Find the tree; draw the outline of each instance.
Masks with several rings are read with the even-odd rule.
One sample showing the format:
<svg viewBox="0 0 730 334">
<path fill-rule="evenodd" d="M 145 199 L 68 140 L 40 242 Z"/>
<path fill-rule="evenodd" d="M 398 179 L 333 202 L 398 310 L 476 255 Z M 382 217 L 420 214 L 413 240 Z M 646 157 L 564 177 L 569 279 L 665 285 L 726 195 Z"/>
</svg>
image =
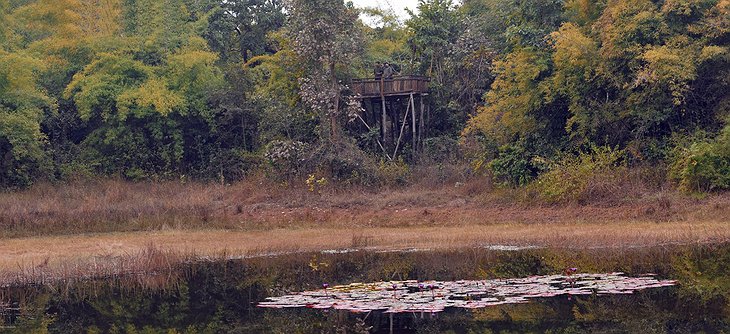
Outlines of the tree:
<svg viewBox="0 0 730 334">
<path fill-rule="evenodd" d="M 370 65 L 375 63 L 376 61 L 387 62 L 401 66 L 401 72 L 416 72 L 416 68 L 407 45 L 408 39 L 410 36 L 409 30 L 399 21 L 399 17 L 395 13 L 377 8 L 363 8 L 362 13 L 376 24 L 374 27 L 367 25 L 364 26 L 365 43 L 365 50 L 362 56 L 364 64 Z M 361 77 L 370 77 L 373 75 L 371 66 L 365 66 L 358 75 Z"/>
<path fill-rule="evenodd" d="M 122 28 L 121 24 L 122 18 L 122 0 L 78 0 L 75 10 L 78 14 L 78 24 L 81 31 L 84 36 L 114 36 L 119 34 Z"/>
<path fill-rule="evenodd" d="M 223 2 L 220 8 L 212 14 L 209 20 L 210 25 L 206 35 L 212 49 L 220 54 L 222 60 L 247 63 L 250 58 L 275 51 L 268 44 L 268 34 L 278 30 L 284 25 L 285 17 L 281 0 L 232 0 Z"/>
<path fill-rule="evenodd" d="M 40 125 L 44 112 L 53 108 L 53 102 L 37 85 L 36 81 L 39 73 L 43 67 L 42 61 L 22 53 L 10 53 L 0 50 L 0 186 L 4 187 L 25 186 L 32 184 L 36 179 L 47 177 L 47 156 L 43 149 L 46 137 L 41 131 Z"/>
<path fill-rule="evenodd" d="M 549 70 L 548 62 L 544 54 L 531 49 L 524 49 L 511 53 L 503 60 L 495 62 L 494 66 L 497 76 L 490 90 L 485 97 L 486 105 L 477 111 L 477 115 L 470 120 L 465 133 L 480 132 L 487 136 L 496 139 L 498 143 L 504 145 L 518 138 L 527 136 L 530 132 L 535 132 L 541 125 L 536 120 L 535 114 L 544 104 L 544 98 L 539 79 Z"/>
<path fill-rule="evenodd" d="M 413 47 L 414 52 L 422 65 L 422 68 L 428 76 L 433 76 L 438 83 L 443 82 L 443 77 L 442 64 L 449 49 L 449 45 L 455 41 L 461 27 L 459 17 L 452 0 L 419 0 L 418 9 L 418 15 L 410 12 L 411 17 L 406 23 L 407 27 L 411 30 L 412 34 L 411 38 L 409 42 Z"/>
<path fill-rule="evenodd" d="M 286 3 L 289 14 L 288 34 L 291 40 L 293 49 L 297 56 L 304 71 L 303 75 L 300 79 L 300 93 L 304 102 L 318 114 L 320 119 L 320 138 L 337 142 L 339 134 L 339 125 L 337 119 L 340 113 L 341 93 L 343 86 L 338 76 L 337 70 L 338 66 L 347 67 L 359 52 L 362 44 L 361 30 L 358 24 L 358 13 L 350 3 L 344 4 L 342 0 L 290 0 Z"/>
<path fill-rule="evenodd" d="M 194 18 L 200 14 L 189 13 L 181 0 L 173 3 L 155 5 L 149 9 L 157 14 L 154 18 L 143 15 L 137 15 L 126 20 L 144 20 L 134 25 L 136 33 L 123 43 L 95 55 L 93 60 L 78 73 L 65 89 L 63 97 L 74 101 L 82 121 L 92 128 L 91 132 L 83 141 L 86 163 L 96 167 L 102 173 L 120 173 L 131 178 L 162 176 L 175 172 L 180 173 L 186 170 L 186 154 L 191 146 L 209 139 L 190 135 L 202 131 L 208 136 L 214 135 L 218 108 L 211 107 L 209 103 L 214 92 L 222 87 L 223 79 L 220 71 L 215 65 L 218 59 L 217 55 L 209 51 L 205 40 L 197 35 L 199 21 Z M 132 6 L 144 6 L 145 1 L 137 1 Z M 202 157 L 195 155 L 187 155 L 192 159 Z"/>
</svg>

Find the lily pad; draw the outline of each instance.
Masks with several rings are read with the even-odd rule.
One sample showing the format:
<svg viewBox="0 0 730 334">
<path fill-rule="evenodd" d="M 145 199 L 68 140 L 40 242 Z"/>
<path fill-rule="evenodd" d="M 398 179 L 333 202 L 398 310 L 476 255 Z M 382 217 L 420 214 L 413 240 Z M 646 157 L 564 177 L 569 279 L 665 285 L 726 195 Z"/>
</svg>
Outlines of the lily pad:
<svg viewBox="0 0 730 334">
<path fill-rule="evenodd" d="M 527 303 L 531 300 L 566 295 L 588 295 L 631 294 L 635 291 L 676 285 L 676 281 L 656 279 L 653 275 L 637 277 L 627 277 L 622 273 L 610 273 L 606 274 L 589 274 L 538 276 L 508 280 L 454 281 L 435 281 L 419 282 L 414 280 L 367 283 L 355 283 L 318 290 L 269 298 L 257 306 L 267 308 L 298 308 L 331 309 L 346 310 L 357 313 L 380 311 L 387 313 L 437 313 L 449 308 L 457 308 L 474 309 L 507 304 Z"/>
</svg>

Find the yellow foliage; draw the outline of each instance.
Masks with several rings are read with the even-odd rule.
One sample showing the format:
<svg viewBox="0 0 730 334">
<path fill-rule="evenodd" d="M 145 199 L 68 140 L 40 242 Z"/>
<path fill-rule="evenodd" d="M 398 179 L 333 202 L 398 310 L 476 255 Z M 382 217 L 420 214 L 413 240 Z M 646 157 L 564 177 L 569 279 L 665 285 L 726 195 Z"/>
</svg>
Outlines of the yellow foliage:
<svg viewBox="0 0 730 334">
<path fill-rule="evenodd" d="M 713 46 L 715 45 L 711 46 L 707 46 L 702 49 L 700 53 L 699 60 L 701 61 L 705 61 L 717 58 L 723 55 L 727 55 L 728 51 L 728 47 Z"/>
<path fill-rule="evenodd" d="M 636 81 L 634 85 L 639 86 L 646 84 L 668 83 L 673 97 L 673 101 L 675 105 L 681 105 L 684 101 L 684 97 L 689 89 L 689 82 L 696 78 L 696 53 L 690 48 L 674 48 L 667 46 L 651 47 L 642 55 L 642 59 L 646 62 L 644 69 L 638 73 Z"/>
<path fill-rule="evenodd" d="M 598 74 L 612 81 L 618 87 L 624 86 L 625 82 L 623 78 L 616 73 L 618 69 L 612 66 L 615 60 L 619 60 L 623 58 L 634 58 L 644 51 L 644 45 L 634 39 L 638 35 L 644 36 L 646 40 L 663 32 L 659 29 L 664 27 L 663 20 L 654 3 L 649 0 L 620 0 L 611 2 L 604 12 L 595 28 L 600 33 L 601 43 L 601 55 L 602 61 L 596 69 Z"/>
<path fill-rule="evenodd" d="M 555 51 L 553 55 L 556 69 L 566 69 L 571 67 L 588 68 L 594 64 L 597 51 L 596 43 L 590 38 L 584 35 L 576 25 L 572 23 L 566 23 L 561 26 L 559 30 L 550 35 Z"/>
<path fill-rule="evenodd" d="M 550 35 L 554 49 L 553 60 L 555 68 L 555 73 L 553 77 L 554 86 L 562 90 L 572 90 L 573 92 L 581 87 L 574 87 L 577 85 L 583 85 L 584 81 L 589 81 L 594 75 L 593 71 L 598 59 L 598 48 L 595 42 L 590 38 L 584 35 L 577 26 L 571 23 L 566 23 L 561 26 L 559 30 Z"/>
<path fill-rule="evenodd" d="M 515 323 L 528 324 L 534 325 L 546 319 L 553 319 L 559 316 L 554 309 L 544 304 L 538 303 L 528 303 L 522 304 L 508 305 L 496 307 L 490 307 L 478 309 L 472 311 L 475 320 L 484 321 L 503 321 L 508 320 Z"/>
<path fill-rule="evenodd" d="M 135 105 L 152 109 L 166 116 L 175 109 L 183 107 L 185 103 L 185 99 L 176 92 L 171 91 L 167 86 L 165 82 L 159 79 L 150 79 L 138 88 L 127 91 L 120 95 L 118 102 L 118 108 L 121 113 L 127 113 L 131 107 Z"/>
<path fill-rule="evenodd" d="M 77 24 L 82 18 L 73 9 L 77 8 L 79 4 L 78 0 L 56 0 L 52 1 L 37 1 L 21 7 L 16 10 L 13 14 L 19 21 L 24 29 L 37 39 L 42 39 L 47 37 L 68 38 L 72 39 L 80 37 L 81 31 Z"/>
<path fill-rule="evenodd" d="M 696 11 L 705 3 L 708 1 L 704 0 L 666 0 L 663 5 L 661 9 L 662 13 L 667 14 L 673 14 L 683 16 L 691 16 Z"/>
<path fill-rule="evenodd" d="M 38 96 L 44 96 L 37 88 L 36 82 L 39 72 L 43 70 L 46 66 L 43 61 L 32 57 L 23 53 L 8 53 L 0 50 L 0 79 L 3 79 L 4 83 L 0 89 L 0 94 L 5 95 L 15 95 L 26 94 L 29 92 L 36 92 Z"/>
<path fill-rule="evenodd" d="M 260 80 L 255 90 L 255 95 L 259 98 L 270 98 L 277 94 L 288 106 L 293 108 L 298 102 L 300 98 L 298 91 L 299 84 L 297 78 L 302 77 L 301 68 L 297 67 L 295 63 L 296 56 L 292 50 L 285 48 L 272 55 L 264 55 L 251 58 L 244 66 L 244 68 L 257 73 L 266 80 Z"/>
<path fill-rule="evenodd" d="M 391 40 L 385 39 L 379 39 L 371 42 L 368 46 L 367 53 L 373 56 L 375 59 L 382 60 L 390 58 L 391 55 L 399 51 L 402 47 L 402 42 L 398 41 Z"/>
<path fill-rule="evenodd" d="M 607 147 L 593 147 L 591 152 L 583 152 L 576 156 L 567 156 L 553 165 L 549 171 L 540 175 L 537 180 L 531 186 L 542 200 L 552 203 L 578 201 L 585 200 L 590 200 L 592 196 L 604 196 L 606 191 L 613 191 L 612 187 L 617 183 L 621 175 L 625 174 L 624 151 Z"/>
<path fill-rule="evenodd" d="M 321 193 L 322 190 L 328 183 L 327 179 L 323 177 L 317 180 L 315 174 L 310 174 L 306 182 L 309 192 L 314 192 Z"/>
<path fill-rule="evenodd" d="M 507 143 L 513 135 L 531 132 L 536 126 L 534 119 L 530 116 L 530 112 L 540 107 L 543 101 L 543 95 L 537 79 L 543 71 L 547 70 L 547 66 L 537 53 L 531 50 L 523 49 L 510 54 L 503 60 L 494 63 L 494 71 L 497 75 L 491 90 L 486 95 L 486 106 L 478 109 L 477 115 L 470 119 L 463 134 L 467 134 L 479 132 L 485 135 L 492 137 L 501 143 Z"/>
<path fill-rule="evenodd" d="M 214 53 L 206 51 L 195 50 L 193 51 L 185 51 L 174 55 L 170 57 L 170 62 L 174 66 L 179 66 L 185 69 L 190 69 L 200 65 L 205 65 L 203 66 L 212 65 L 219 57 Z"/>
<path fill-rule="evenodd" d="M 580 24 L 585 24 L 593 20 L 596 16 L 600 15 L 601 5 L 600 1 L 588 0 L 567 0 L 564 6 L 566 11 L 571 19 L 571 20 Z"/>
<path fill-rule="evenodd" d="M 78 13 L 79 19 L 79 28 L 85 36 L 105 36 L 116 35 L 121 32 L 122 5 L 120 0 L 78 0 L 76 5 L 74 11 Z"/>
</svg>

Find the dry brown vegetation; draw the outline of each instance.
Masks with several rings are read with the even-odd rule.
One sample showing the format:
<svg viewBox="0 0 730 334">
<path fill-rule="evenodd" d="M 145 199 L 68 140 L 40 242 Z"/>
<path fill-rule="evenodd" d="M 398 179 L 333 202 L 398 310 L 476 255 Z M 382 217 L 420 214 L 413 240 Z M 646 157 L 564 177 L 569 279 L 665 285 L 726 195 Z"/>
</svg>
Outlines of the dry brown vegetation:
<svg viewBox="0 0 730 334">
<path fill-rule="evenodd" d="M 137 183 L 109 180 L 62 186 L 40 185 L 22 192 L 0 194 L 0 226 L 2 230 L 0 249 L 0 269 L 6 277 L 36 277 L 51 270 L 50 276 L 79 275 L 83 272 L 126 272 L 190 258 L 247 256 L 259 254 L 351 248 L 364 249 L 393 249 L 414 248 L 447 249 L 494 245 L 523 245 L 559 248 L 631 248 L 673 244 L 718 243 L 730 240 L 730 195 L 713 195 L 699 200 L 670 191 L 632 191 L 630 197 L 585 204 L 547 205 L 525 199 L 530 194 L 523 190 L 491 189 L 488 182 L 478 178 L 435 181 L 426 177 L 412 185 L 397 188 L 377 189 L 352 186 L 329 186 L 320 193 L 308 191 L 304 181 L 292 181 L 287 186 L 258 178 L 230 185 L 173 182 Z M 155 263 L 147 263 L 139 258 L 150 258 Z"/>
<path fill-rule="evenodd" d="M 414 176 L 424 180 L 409 186 L 389 189 L 376 189 L 352 186 L 325 188 L 321 194 L 309 192 L 303 181 L 293 181 L 287 186 L 258 177 L 230 185 L 173 182 L 137 183 L 109 180 L 60 186 L 40 185 L 25 191 L 0 194 L 0 238 L 47 235 L 191 229 L 260 230 L 296 227 L 369 227 L 448 226 L 457 224 L 600 222 L 652 221 L 656 222 L 726 220 L 730 215 L 730 195 L 715 195 L 699 200 L 671 191 L 655 190 L 637 194 L 636 190 L 619 192 L 609 201 L 604 199 L 586 204 L 545 205 L 531 201 L 528 191 L 491 189 L 488 182 L 478 178 L 452 182 L 435 183 L 427 176 Z M 620 193 L 633 195 L 621 197 Z"/>
<path fill-rule="evenodd" d="M 106 277 L 118 275 L 162 272 L 167 273 L 178 263 L 195 259 L 225 259 L 269 255 L 290 254 L 326 250 L 454 250 L 480 248 L 500 249 L 494 246 L 532 246 L 556 249 L 605 249 L 613 252 L 654 247 L 668 247 L 678 245 L 718 244 L 730 242 L 730 232 L 725 221 L 681 222 L 579 223 L 463 225 L 443 227 L 381 228 L 324 228 L 278 229 L 263 231 L 224 231 L 220 230 L 135 232 L 88 235 L 9 239 L 0 244 L 0 284 L 11 282 L 32 282 L 83 277 Z"/>
</svg>

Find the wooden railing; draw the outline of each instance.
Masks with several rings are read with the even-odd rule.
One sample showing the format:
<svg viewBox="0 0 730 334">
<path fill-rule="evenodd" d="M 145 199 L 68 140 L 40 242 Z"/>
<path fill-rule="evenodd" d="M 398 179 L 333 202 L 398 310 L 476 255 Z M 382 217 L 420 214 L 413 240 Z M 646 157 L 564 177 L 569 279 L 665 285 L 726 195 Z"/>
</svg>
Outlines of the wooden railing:
<svg viewBox="0 0 730 334">
<path fill-rule="evenodd" d="M 389 79 L 376 80 L 375 78 L 359 79 L 352 80 L 351 90 L 355 93 L 356 97 L 367 98 L 386 96 L 418 94 L 428 93 L 430 78 L 423 76 L 399 76 Z"/>
</svg>

